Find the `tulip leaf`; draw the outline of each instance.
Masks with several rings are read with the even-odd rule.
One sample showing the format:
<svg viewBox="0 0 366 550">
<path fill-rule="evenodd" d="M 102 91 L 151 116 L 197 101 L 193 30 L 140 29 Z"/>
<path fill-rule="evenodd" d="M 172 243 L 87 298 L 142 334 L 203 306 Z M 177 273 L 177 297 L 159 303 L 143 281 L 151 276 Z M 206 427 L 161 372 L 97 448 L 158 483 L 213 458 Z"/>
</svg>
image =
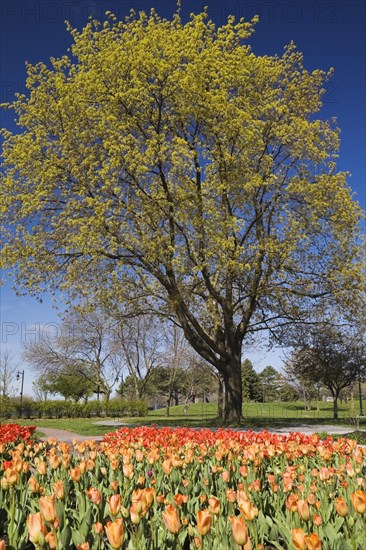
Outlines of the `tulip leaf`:
<svg viewBox="0 0 366 550">
<path fill-rule="evenodd" d="M 91 529 L 91 526 L 93 521 L 92 512 L 93 512 L 92 508 L 89 508 L 86 512 L 84 517 L 78 529 L 83 538 L 83 542 L 86 539 Z"/>
<path fill-rule="evenodd" d="M 72 538 L 72 533 L 70 525 L 67 522 L 60 534 L 60 541 L 62 545 L 63 548 L 69 548 L 70 546 L 70 542 Z"/>
<path fill-rule="evenodd" d="M 337 535 L 337 532 L 334 527 L 331 523 L 328 523 L 325 527 L 325 531 L 330 543 L 331 547 L 334 548 Z"/>
<path fill-rule="evenodd" d="M 76 547 L 84 542 L 85 542 L 85 538 L 79 531 L 75 530 L 73 530 L 72 533 L 72 541 Z"/>
<path fill-rule="evenodd" d="M 335 531 L 338 533 L 342 526 L 344 522 L 344 518 L 340 516 L 338 517 L 337 517 L 334 523 Z"/>
</svg>

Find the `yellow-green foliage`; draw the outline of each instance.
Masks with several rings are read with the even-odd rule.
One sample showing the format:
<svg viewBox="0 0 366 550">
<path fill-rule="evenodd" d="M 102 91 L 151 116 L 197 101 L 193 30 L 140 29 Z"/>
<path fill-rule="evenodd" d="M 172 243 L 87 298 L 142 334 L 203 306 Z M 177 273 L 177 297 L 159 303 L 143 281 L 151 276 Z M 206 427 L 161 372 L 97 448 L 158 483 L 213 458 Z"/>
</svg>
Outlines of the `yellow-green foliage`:
<svg viewBox="0 0 366 550">
<path fill-rule="evenodd" d="M 5 231 L 4 266 L 14 268 L 20 282 L 35 293 L 46 283 L 81 290 L 97 280 L 97 289 L 113 288 L 113 296 L 122 300 L 139 290 L 168 304 L 188 325 L 213 352 L 224 358 L 227 328 L 238 327 L 237 337 L 240 343 L 251 321 L 260 322 L 274 314 L 295 316 L 305 297 L 354 291 L 362 285 L 360 257 L 357 241 L 361 212 L 346 183 L 347 174 L 335 170 L 340 135 L 334 123 L 317 119 L 326 72 L 304 70 L 302 56 L 291 43 L 280 57 L 254 55 L 247 43 L 256 22 L 235 21 L 233 17 L 218 30 L 203 12 L 184 25 L 177 14 L 171 22 L 144 12 L 120 22 L 111 13 L 104 24 L 92 21 L 81 31 L 69 28 L 74 41 L 70 55 L 28 67 L 27 96 L 19 96 L 11 106 L 16 112 L 20 133 L 5 132 L 5 170 L 0 199 Z M 260 306 L 260 317 L 252 317 Z"/>
</svg>

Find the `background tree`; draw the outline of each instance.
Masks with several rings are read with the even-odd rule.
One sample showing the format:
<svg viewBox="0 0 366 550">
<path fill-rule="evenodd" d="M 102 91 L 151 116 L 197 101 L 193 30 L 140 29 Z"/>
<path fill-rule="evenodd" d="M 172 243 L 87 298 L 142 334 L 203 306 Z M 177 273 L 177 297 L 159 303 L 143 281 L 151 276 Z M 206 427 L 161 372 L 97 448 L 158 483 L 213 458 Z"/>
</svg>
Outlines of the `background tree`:
<svg viewBox="0 0 366 550">
<path fill-rule="evenodd" d="M 182 386 L 182 392 L 187 410 L 189 403 L 196 402 L 196 399 L 201 398 L 203 401 L 207 401 L 209 397 L 216 394 L 217 388 L 217 377 L 215 375 L 211 366 L 203 361 L 192 352 L 189 361 L 189 365 L 186 374 L 186 378 L 185 382 Z"/>
<path fill-rule="evenodd" d="M 14 360 L 10 351 L 5 349 L 0 352 L 0 418 L 8 416 L 12 408 L 10 398 L 14 393 L 14 389 L 12 385 L 15 380 L 17 368 L 18 368 L 14 361 Z"/>
<path fill-rule="evenodd" d="M 159 369 L 154 369 L 153 374 L 153 382 L 155 390 L 166 395 L 166 413 L 168 417 L 170 408 L 173 401 L 176 406 L 179 401 L 179 395 L 182 391 L 183 386 L 186 384 L 187 370 L 189 366 L 190 356 L 190 349 L 188 343 L 184 337 L 183 331 L 172 323 L 165 331 L 163 344 L 164 348 L 164 353 L 162 359 L 162 364 Z"/>
<path fill-rule="evenodd" d="M 261 383 L 258 375 L 254 368 L 252 363 L 249 359 L 245 359 L 242 365 L 242 377 L 243 395 L 243 399 L 249 401 L 262 401 L 262 392 Z"/>
<path fill-rule="evenodd" d="M 34 380 L 32 384 L 33 394 L 37 402 L 44 402 L 48 401 L 49 397 L 52 393 L 48 390 L 47 381 L 44 377 L 43 378 L 42 376 Z"/>
<path fill-rule="evenodd" d="M 0 399 L 4 400 L 10 397 L 12 390 L 12 384 L 15 380 L 16 372 L 18 367 L 14 362 L 12 355 L 7 349 L 0 352 Z"/>
<path fill-rule="evenodd" d="M 83 308 L 71 309 L 64 318 L 60 334 L 53 338 L 49 338 L 45 335 L 25 346 L 24 357 L 32 366 L 36 372 L 44 378 L 50 391 L 76 398 L 87 395 L 92 391 L 97 394 L 98 400 L 100 393 L 108 400 L 114 386 L 120 378 L 122 365 L 119 351 L 115 344 L 113 331 L 114 321 L 105 317 L 101 310 L 90 311 L 87 305 Z M 74 377 L 75 387 L 69 387 Z"/>
<path fill-rule="evenodd" d="M 83 399 L 85 400 L 96 392 L 95 381 L 86 377 L 78 372 L 74 373 L 71 366 L 69 369 L 64 369 L 56 373 L 50 373 L 47 377 L 39 379 L 36 388 L 43 395 L 54 395 L 58 394 L 62 396 L 67 400 L 72 400 L 77 402 Z"/>
<path fill-rule="evenodd" d="M 294 385 L 287 382 L 283 379 L 283 383 L 280 385 L 278 393 L 278 398 L 280 401 L 289 402 L 296 401 L 299 399 L 299 395 L 297 390 L 295 386 Z"/>
<path fill-rule="evenodd" d="M 299 399 L 303 401 L 305 410 L 311 410 L 311 401 L 316 399 L 318 411 L 319 409 L 319 401 L 323 399 L 326 388 L 320 381 L 316 383 L 312 380 L 310 380 L 300 371 L 295 368 L 291 358 L 286 361 L 284 367 L 285 379 L 295 390 Z"/>
<path fill-rule="evenodd" d="M 118 319 L 118 313 L 113 313 L 117 319 L 114 330 L 115 345 L 121 350 L 121 360 L 127 368 L 129 375 L 124 382 L 122 388 L 120 387 L 119 393 L 124 392 L 128 392 L 133 399 L 143 399 L 146 395 L 148 391 L 149 381 L 152 371 L 159 363 L 162 353 L 162 347 L 164 332 L 164 328 L 162 324 L 158 319 L 151 316 L 143 315 Z"/>
<path fill-rule="evenodd" d="M 357 307 L 357 295 L 363 283 L 359 222 L 362 214 L 347 185 L 345 173 L 337 172 L 335 165 L 339 146 L 339 131 L 330 122 L 317 119 L 326 74 L 318 69 L 310 73 L 304 69 L 302 56 L 291 43 L 282 56 L 255 56 L 246 44 L 254 24 L 229 18 L 227 24 L 217 30 L 205 13 L 193 16 L 185 25 L 176 14 L 171 22 L 143 12 L 120 23 L 112 15 L 103 26 L 92 20 L 81 32 L 72 29 L 72 55 L 52 60 L 50 68 L 42 63 L 28 67 L 28 97 L 22 94 L 9 106 L 15 110 L 20 129 L 15 133 L 4 131 L 4 179 L 0 196 L 5 242 L 2 257 L 6 267 L 11 267 L 17 282 L 34 294 L 47 287 L 69 290 L 72 295 L 112 293 L 119 302 L 142 300 L 146 307 L 176 319 L 193 349 L 219 372 L 225 387 L 225 419 L 240 421 L 242 412 L 241 362 L 243 344 L 252 333 L 265 329 L 274 332 L 281 325 L 308 318 L 329 296 Z"/>
<path fill-rule="evenodd" d="M 280 389 L 283 383 L 283 378 L 277 370 L 271 366 L 266 366 L 259 374 L 259 380 L 262 394 L 262 398 L 263 402 L 271 402 L 275 401 L 279 399 L 279 395 Z"/>
<path fill-rule="evenodd" d="M 358 335 L 347 330 L 324 324 L 322 330 L 302 333 L 302 340 L 295 349 L 287 367 L 288 371 L 295 373 L 300 378 L 314 385 L 320 383 L 324 385 L 330 392 L 333 399 L 333 418 L 338 419 L 338 400 L 342 390 L 349 387 L 361 376 L 366 372 L 366 348 L 363 342 L 359 340 Z"/>
</svg>

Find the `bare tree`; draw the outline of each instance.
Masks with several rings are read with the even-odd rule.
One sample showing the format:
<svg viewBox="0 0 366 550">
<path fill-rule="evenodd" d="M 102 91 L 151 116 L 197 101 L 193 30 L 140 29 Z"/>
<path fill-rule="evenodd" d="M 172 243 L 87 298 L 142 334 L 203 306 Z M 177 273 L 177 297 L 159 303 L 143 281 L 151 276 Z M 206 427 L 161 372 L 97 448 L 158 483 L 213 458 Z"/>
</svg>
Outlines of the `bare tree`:
<svg viewBox="0 0 366 550">
<path fill-rule="evenodd" d="M 5 350 L 0 353 L 0 399 L 5 399 L 10 397 L 11 391 L 11 385 L 14 380 L 17 368 L 18 368 L 16 364 L 14 364 L 14 360 L 9 350 Z"/>
<path fill-rule="evenodd" d="M 134 398 L 139 399 L 144 397 L 148 390 L 148 384 L 152 371 L 161 361 L 163 338 L 163 327 L 156 317 L 148 315 L 140 315 L 118 320 L 114 326 L 114 344 L 119 350 L 121 359 L 126 367 L 134 385 Z"/>
<path fill-rule="evenodd" d="M 40 377 L 32 383 L 32 385 L 33 393 L 37 401 L 42 402 L 46 402 L 48 399 L 51 392 L 49 390 L 42 377 Z"/>
<path fill-rule="evenodd" d="M 24 357 L 33 367 L 36 372 L 44 377 L 72 375 L 78 374 L 89 381 L 98 397 L 101 393 L 108 400 L 114 386 L 120 377 L 122 367 L 121 360 L 113 338 L 113 321 L 109 319 L 98 309 L 91 311 L 87 304 L 83 306 L 72 309 L 64 318 L 61 328 L 61 334 L 52 339 L 41 335 L 38 341 L 27 344 L 24 351 Z"/>
</svg>

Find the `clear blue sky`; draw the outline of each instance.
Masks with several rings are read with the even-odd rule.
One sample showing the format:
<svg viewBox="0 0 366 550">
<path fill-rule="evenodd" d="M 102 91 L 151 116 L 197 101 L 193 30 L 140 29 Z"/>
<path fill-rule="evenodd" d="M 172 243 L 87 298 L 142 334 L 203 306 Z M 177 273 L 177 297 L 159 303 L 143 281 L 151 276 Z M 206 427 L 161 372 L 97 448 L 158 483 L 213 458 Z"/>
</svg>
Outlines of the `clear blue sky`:
<svg viewBox="0 0 366 550">
<path fill-rule="evenodd" d="M 210 17 L 218 24 L 223 24 L 230 13 L 250 20 L 257 13 L 260 19 L 250 43 L 255 54 L 282 54 L 284 46 L 292 40 L 303 53 L 306 69 L 320 68 L 326 70 L 333 66 L 336 72 L 328 84 L 321 117 L 337 117 L 342 139 L 339 168 L 351 172 L 350 184 L 362 206 L 366 209 L 365 158 L 365 131 L 366 127 L 365 106 L 365 83 L 366 73 L 365 52 L 366 20 L 364 0 L 337 1 L 319 0 L 284 1 L 278 0 L 227 0 L 205 0 L 201 2 L 193 0 L 182 0 L 182 17 L 187 20 L 191 11 L 199 12 L 207 4 Z M 25 88 L 25 61 L 34 63 L 64 54 L 71 43 L 71 39 L 65 28 L 65 19 L 69 20 L 73 26 L 81 29 L 90 15 L 103 20 L 105 11 L 110 10 L 122 19 L 133 8 L 138 11 L 154 7 L 161 16 L 170 17 L 176 8 L 176 0 L 147 0 L 143 1 L 103 0 L 3 0 L 1 4 L 1 101 L 10 101 L 16 92 L 23 92 Z M 32 373 L 21 360 L 21 342 L 33 340 L 37 325 L 52 334 L 57 328 L 58 318 L 49 296 L 44 296 L 42 305 L 32 298 L 16 296 L 8 282 L 1 290 L 1 348 L 11 350 L 21 369 L 25 369 L 25 393 L 31 394 Z M 270 363 L 277 368 L 281 366 L 281 355 L 276 352 L 268 353 L 259 351 L 248 354 L 258 371 Z M 13 114 L 5 111 L 2 115 L 2 126 L 14 129 Z"/>
</svg>

